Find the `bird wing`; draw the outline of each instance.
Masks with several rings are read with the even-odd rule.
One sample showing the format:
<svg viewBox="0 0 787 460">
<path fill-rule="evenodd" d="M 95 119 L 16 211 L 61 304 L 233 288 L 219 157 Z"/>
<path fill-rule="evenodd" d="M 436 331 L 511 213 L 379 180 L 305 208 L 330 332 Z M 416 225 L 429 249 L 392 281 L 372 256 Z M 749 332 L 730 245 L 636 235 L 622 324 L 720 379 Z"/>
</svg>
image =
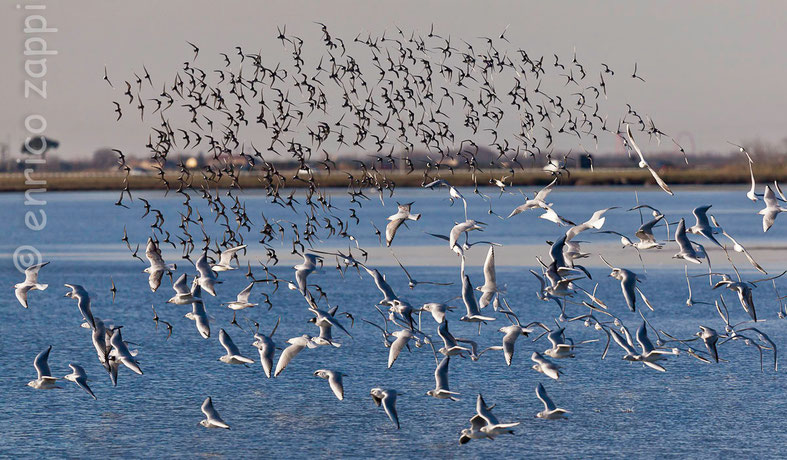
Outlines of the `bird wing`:
<svg viewBox="0 0 787 460">
<path fill-rule="evenodd" d="M 24 284 L 37 284 L 38 280 L 38 274 L 40 269 L 50 263 L 46 262 L 44 263 L 36 264 L 29 267 L 25 270 L 25 279 Z"/>
<path fill-rule="evenodd" d="M 470 280 L 468 275 L 464 275 L 463 281 L 462 292 L 462 297 L 465 304 L 468 316 L 480 315 L 480 313 L 477 301 L 474 295 Z"/>
<path fill-rule="evenodd" d="M 401 226 L 405 219 L 401 218 L 397 218 L 389 222 L 386 226 L 385 235 L 386 244 L 389 248 L 395 236 L 397 229 Z"/>
<path fill-rule="evenodd" d="M 679 245 L 681 252 L 692 256 L 696 258 L 696 253 L 691 243 L 686 234 L 685 227 L 685 220 L 681 219 L 676 229 L 675 234 L 675 240 Z"/>
<path fill-rule="evenodd" d="M 410 334 L 399 334 L 389 349 L 388 368 L 391 368 L 394 363 L 397 359 L 400 353 L 410 339 Z"/>
<path fill-rule="evenodd" d="M 201 279 L 213 279 L 215 276 L 208 262 L 207 257 L 207 251 L 204 251 L 197 261 L 195 265 L 196 268 L 199 273 Z"/>
<path fill-rule="evenodd" d="M 545 389 L 540 382 L 536 388 L 536 394 L 538 398 L 545 406 L 545 410 L 550 411 L 554 411 L 556 408 L 556 406 L 548 395 Z"/>
<path fill-rule="evenodd" d="M 221 252 L 220 258 L 219 265 L 224 265 L 229 266 L 231 262 L 234 255 L 239 251 L 247 247 L 246 245 L 241 245 L 236 247 L 227 249 Z"/>
<path fill-rule="evenodd" d="M 340 400 L 343 400 L 344 396 L 344 391 L 343 387 L 341 374 L 337 372 L 330 372 L 328 380 L 331 388 L 336 397 Z"/>
<path fill-rule="evenodd" d="M 178 295 L 183 295 L 188 294 L 191 292 L 189 288 L 186 283 L 186 274 L 184 273 L 179 277 L 173 285 L 173 289 L 175 290 Z"/>
<path fill-rule="evenodd" d="M 234 343 L 228 333 L 223 329 L 220 330 L 219 339 L 220 343 L 225 349 L 229 355 L 240 355 L 239 349 Z"/>
<path fill-rule="evenodd" d="M 449 391 L 448 374 L 448 368 L 450 360 L 450 356 L 445 356 L 436 368 L 435 373 L 436 389 Z"/>
<path fill-rule="evenodd" d="M 304 345 L 296 344 L 292 344 L 283 351 L 278 360 L 274 374 L 274 377 L 278 376 L 287 366 L 291 361 L 304 347 Z"/>
<path fill-rule="evenodd" d="M 545 201 L 546 198 L 553 189 L 553 188 L 557 181 L 556 177 L 550 184 L 543 188 L 538 192 L 534 198 L 534 201 Z"/>
<path fill-rule="evenodd" d="M 251 291 L 255 283 L 252 282 L 243 290 L 237 295 L 237 301 L 243 303 L 248 303 Z"/>
<path fill-rule="evenodd" d="M 636 355 L 636 350 L 615 330 L 610 328 L 608 331 L 614 340 L 627 354 Z"/>
<path fill-rule="evenodd" d="M 396 400 L 396 393 L 390 390 L 386 390 L 383 397 L 381 402 L 384 409 L 390 420 L 396 424 L 397 429 L 400 428 L 397 411 L 395 406 Z"/>
<path fill-rule="evenodd" d="M 642 348 L 644 353 L 642 354 L 647 354 L 654 350 L 655 348 L 652 343 L 649 339 L 647 333 L 646 324 L 643 320 L 643 322 L 637 330 L 636 335 L 637 341 Z"/>
<path fill-rule="evenodd" d="M 652 167 L 648 164 L 643 155 L 639 147 L 635 142 L 631 133 L 630 125 L 626 125 L 626 130 L 628 139 L 632 147 L 636 151 L 640 158 L 640 167 L 646 167 L 650 173 L 654 178 L 659 186 L 667 193 L 670 195 L 674 195 L 674 194 L 669 187 Z"/>
<path fill-rule="evenodd" d="M 382 292 L 386 300 L 390 301 L 398 298 L 389 284 L 385 280 L 382 274 L 378 270 L 374 269 L 369 272 L 373 277 L 376 285 L 378 289 Z M 369 271 L 369 269 L 366 270 Z"/>
<path fill-rule="evenodd" d="M 15 295 L 17 299 L 24 308 L 28 308 L 29 307 L 27 299 L 27 295 L 29 291 L 29 287 L 27 286 L 23 286 L 23 287 L 15 289 Z"/>
<path fill-rule="evenodd" d="M 51 377 L 51 371 L 48 364 L 48 359 L 52 346 L 50 345 L 48 349 L 38 354 L 35 358 L 34 362 L 34 366 L 36 370 L 38 375 L 38 379 L 45 377 Z"/>
<path fill-rule="evenodd" d="M 640 226 L 635 235 L 637 237 L 644 242 L 655 242 L 655 237 L 653 234 L 653 228 L 658 222 L 664 218 L 664 215 L 660 214 L 652 220 Z"/>
<path fill-rule="evenodd" d="M 456 340 L 453 336 L 448 329 L 448 321 L 444 320 L 439 324 L 438 329 L 438 334 L 443 341 L 446 348 L 450 348 L 456 346 Z"/>
<path fill-rule="evenodd" d="M 490 246 L 483 268 L 485 280 L 485 283 L 483 289 L 490 290 L 496 290 L 497 288 L 496 282 L 495 261 L 494 246 Z"/>
<path fill-rule="evenodd" d="M 145 255 L 149 262 L 151 266 L 155 268 L 164 267 L 165 263 L 161 255 L 161 251 L 157 244 L 153 239 L 149 238 L 147 243 Z"/>
</svg>

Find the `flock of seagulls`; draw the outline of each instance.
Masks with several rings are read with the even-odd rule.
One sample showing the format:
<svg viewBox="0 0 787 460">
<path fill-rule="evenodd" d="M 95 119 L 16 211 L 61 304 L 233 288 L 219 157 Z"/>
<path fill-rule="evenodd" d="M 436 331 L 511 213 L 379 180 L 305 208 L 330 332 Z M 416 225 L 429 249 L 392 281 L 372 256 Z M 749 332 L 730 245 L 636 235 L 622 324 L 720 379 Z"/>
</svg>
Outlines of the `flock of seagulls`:
<svg viewBox="0 0 787 460">
<path fill-rule="evenodd" d="M 266 66 L 261 55 L 238 48 L 222 55 L 222 65 L 218 70 L 198 67 L 199 47 L 191 43 L 193 54 L 171 81 L 155 81 L 145 68 L 116 89 L 106 68 L 103 79 L 121 100 L 112 102 L 119 121 L 134 103 L 142 122 L 152 125 L 147 146 L 165 189 L 183 200 L 177 216 L 170 216 L 130 190 L 127 180 L 116 204 L 129 209 L 150 224 L 151 235 L 121 236 L 133 257 L 146 263 L 147 285 L 153 293 L 170 283 L 175 294 L 161 303 L 193 307 L 184 317 L 194 322 L 199 337 L 209 341 L 216 335 L 205 305 L 210 295 L 232 312 L 232 321 L 219 328 L 218 341 L 225 353 L 217 358 L 221 363 L 256 368 L 257 357 L 267 380 L 279 377 L 306 349 L 338 349 L 354 327 L 373 328 L 381 334 L 388 367 L 408 365 L 398 361 L 412 345 L 435 358 L 434 387 L 424 394 L 452 404 L 462 400 L 462 389 L 449 386 L 450 365 L 457 360 L 502 359 L 508 367 L 516 367 L 515 350 L 547 337 L 549 349 L 528 351 L 536 377 L 535 395 L 545 408 L 532 416 L 547 420 L 565 419 L 570 411 L 558 407 L 546 391 L 578 353 L 590 353 L 588 342 L 605 343 L 600 359 L 606 359 L 613 342 L 621 349 L 620 359 L 665 373 L 670 359 L 683 354 L 708 365 L 723 362 L 723 345 L 735 342 L 758 349 L 761 369 L 766 352 L 772 354 L 774 371 L 778 366 L 776 345 L 760 328 L 753 287 L 784 275 L 769 275 L 737 240 L 723 229 L 707 204 L 694 208 L 694 226 L 643 203 L 628 210 L 611 207 L 599 209 L 578 224 L 561 214 L 549 198 L 568 170 L 568 155 L 554 159 L 551 148 L 557 138 L 574 140 L 583 150 L 604 133 L 619 139 L 666 194 L 675 195 L 634 140 L 632 128 L 657 141 L 670 137 L 628 104 L 615 128 L 599 111 L 615 73 L 606 63 L 597 71 L 574 56 L 563 60 L 506 49 L 506 33 L 474 43 L 430 33 L 361 34 L 346 42 L 321 25 L 320 62 L 307 65 L 303 40 L 281 28 L 276 38 L 292 60 Z M 381 232 L 372 221 L 380 246 L 387 247 L 407 278 L 410 291 L 430 283 L 453 300 L 412 305 L 369 260 L 358 240 L 361 209 L 375 203 L 367 194 L 376 194 L 383 206 L 397 186 L 388 174 L 395 169 L 423 174 L 423 187 L 463 205 L 452 228 L 436 228 L 414 202 L 400 204 Z M 681 339 L 655 326 L 659 310 L 643 291 L 644 276 L 629 267 L 614 266 L 586 240 L 609 233 L 638 252 L 675 251 L 676 266 L 683 264 L 689 291 L 687 305 L 713 304 L 719 317 L 698 325 L 696 336 Z M 488 226 L 480 216 L 515 224 L 518 214 L 535 212 L 555 226 L 555 234 L 531 273 L 538 281 L 537 298 L 554 306 L 554 326 L 537 320 L 525 324 L 526 311 L 516 311 L 495 269 L 495 241 L 471 241 Z M 79 284 L 66 284 L 101 363 L 116 387 L 121 369 L 143 376 L 142 360 L 121 333 L 123 326 L 93 315 L 89 293 Z M 415 232 L 417 228 L 438 239 L 459 267 L 456 284 L 414 279 L 394 253 L 397 232 Z M 342 275 L 354 272 L 383 297 L 363 311 L 340 311 L 314 277 L 332 266 Z M 508 213 L 498 214 L 482 186 L 498 187 L 501 196 L 511 192 L 510 180 L 529 158 L 546 160 L 547 185 Z M 284 319 L 302 325 L 305 333 L 289 338 L 275 336 L 281 317 L 267 335 L 248 313 L 272 307 L 279 286 L 298 292 L 305 308 Z M 480 393 L 468 427 L 459 431 L 459 444 L 511 434 L 520 422 L 501 423 Z M 270 203 L 292 213 L 288 220 L 248 215 L 238 181 L 241 174 L 254 175 L 265 187 Z M 708 265 L 703 274 L 713 286 L 733 293 L 750 320 L 733 324 L 723 292 L 715 299 L 695 300 L 692 296 L 688 265 Z M 464 169 L 474 177 L 485 169 L 507 171 L 506 176 L 471 188 L 489 207 L 478 211 L 450 181 L 453 174 Z M 396 404 L 418 404 L 416 399 L 393 388 L 374 387 L 368 393 L 398 430 L 401 426 Z M 786 200 L 777 183 L 757 195 L 753 169 L 750 201 L 763 200 L 763 231 L 769 231 Z M 609 276 L 620 283 L 620 294 L 602 300 L 597 294 L 598 284 L 580 261 L 597 256 L 611 269 Z M 37 307 L 31 291 L 48 289 L 37 278 L 48 262 L 28 267 L 24 280 L 13 287 L 23 308 Z M 319 185 L 322 174 L 346 174 L 350 203 L 346 210 L 332 204 L 330 194 Z M 327 152 L 345 147 L 375 152 L 369 161 L 355 161 L 356 171 L 343 173 Z M 52 345 L 33 359 L 38 378 L 27 384 L 36 389 L 60 388 L 48 365 Z M 604 229 L 608 212 L 653 212 L 638 228 Z M 345 399 L 344 371 L 322 367 L 308 372 L 325 381 L 339 402 Z M 466 255 L 475 245 L 486 248 L 482 284 L 475 285 L 466 271 Z M 206 150 L 214 161 L 193 171 L 174 157 L 176 151 Z M 229 429 L 208 395 L 201 407 L 203 427 Z M 66 377 L 94 399 L 85 368 L 73 362 Z M 704 243 L 723 249 L 732 272 L 713 270 Z M 766 278 L 745 281 L 732 258 L 738 252 Z M 598 331 L 598 339 L 574 343 L 569 331 L 580 324 Z M 281 267 L 277 253 L 283 245 L 304 259 L 292 268 Z M 210 234 L 194 200 L 202 199 L 221 230 Z M 455 337 L 448 327 L 457 321 L 473 325 L 478 337 Z M 239 294 L 221 287 L 226 278 L 245 276 L 249 283 Z M 521 130 L 507 139 L 500 124 L 513 116 Z M 292 176 L 277 167 L 271 154 L 298 165 Z M 267 261 L 244 260 L 250 248 L 263 248 Z M 162 246 L 182 253 L 177 264 L 164 261 Z M 253 341 L 233 341 L 231 327 L 253 334 Z M 255 148 L 251 126 L 268 141 L 262 151 Z M 153 321 L 167 325 L 167 340 L 173 333 L 173 323 L 163 320 L 153 306 Z M 256 293 L 255 284 L 274 285 L 273 293 Z M 481 147 L 492 149 L 494 160 L 480 160 Z M 139 256 L 133 241 L 144 242 L 146 261 Z M 131 174 L 124 154 L 118 150 L 120 168 Z M 303 193 L 285 192 L 290 184 L 302 187 Z M 548 93 L 555 77 L 566 82 Z M 413 157 L 419 148 L 427 152 L 424 161 Z M 644 82 L 635 65 L 631 78 Z M 446 115 L 449 106 L 462 117 Z"/>
</svg>

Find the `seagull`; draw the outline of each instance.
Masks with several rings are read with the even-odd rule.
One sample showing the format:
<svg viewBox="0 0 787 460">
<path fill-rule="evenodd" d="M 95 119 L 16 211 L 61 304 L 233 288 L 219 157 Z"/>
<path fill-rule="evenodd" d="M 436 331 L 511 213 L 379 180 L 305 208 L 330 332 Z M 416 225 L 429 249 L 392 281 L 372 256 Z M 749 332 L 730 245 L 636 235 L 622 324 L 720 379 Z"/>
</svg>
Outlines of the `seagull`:
<svg viewBox="0 0 787 460">
<path fill-rule="evenodd" d="M 245 249 L 248 245 L 242 245 L 227 249 L 221 252 L 219 262 L 210 266 L 214 272 L 219 272 L 232 270 L 236 270 L 238 268 L 231 265 L 233 257 L 235 257 L 237 252 Z"/>
<path fill-rule="evenodd" d="M 332 329 L 334 326 L 340 329 L 352 339 L 352 335 L 336 320 L 334 316 L 338 310 L 338 306 L 334 306 L 327 312 L 316 307 L 313 303 L 309 310 L 315 317 L 308 320 L 320 328 L 320 336 L 312 338 L 312 342 L 317 345 L 331 345 L 335 347 L 340 347 L 340 343 L 334 341 L 332 335 Z"/>
<path fill-rule="evenodd" d="M 458 345 L 458 341 L 448 329 L 448 321 L 444 320 L 438 327 L 438 334 L 443 341 L 444 346 L 439 349 L 438 352 L 446 356 L 451 356 L 458 355 L 462 356 L 466 352 L 471 354 L 471 356 L 475 354 L 472 349 Z"/>
<path fill-rule="evenodd" d="M 482 292 L 482 296 L 479 300 L 479 307 L 482 309 L 487 307 L 495 295 L 499 292 L 496 280 L 495 261 L 494 246 L 490 246 L 483 267 L 485 281 L 484 285 L 476 288 L 477 290 Z"/>
<path fill-rule="evenodd" d="M 344 390 L 342 381 L 343 373 L 331 370 L 319 369 L 314 372 L 313 375 L 320 378 L 328 380 L 331 389 L 338 400 L 342 401 L 344 398 Z"/>
<path fill-rule="evenodd" d="M 477 413 L 470 419 L 471 427 L 462 430 L 460 434 L 459 444 L 465 444 L 473 439 L 482 439 L 487 438 L 492 439 L 501 434 L 514 434 L 512 428 L 520 424 L 519 422 L 502 424 L 499 421 L 491 412 L 492 407 L 486 406 L 483 398 L 480 393 L 477 398 L 476 411 Z"/>
<path fill-rule="evenodd" d="M 544 354 L 552 358 L 557 359 L 573 358 L 574 356 L 573 349 L 576 347 L 572 344 L 566 343 L 565 334 L 564 335 L 565 328 L 561 328 L 548 332 L 547 337 L 552 345 L 550 349 L 545 350 Z"/>
<path fill-rule="evenodd" d="M 177 294 L 166 302 L 179 305 L 191 304 L 197 302 L 202 302 L 201 295 L 194 295 L 198 292 L 189 288 L 186 282 L 187 276 L 184 272 L 173 284 L 173 288 Z M 193 281 L 193 286 L 198 286 L 196 277 Z"/>
<path fill-rule="evenodd" d="M 666 358 L 662 355 L 673 353 L 671 352 L 656 349 L 648 338 L 647 333 L 646 323 L 643 321 L 636 333 L 636 339 L 643 351 L 638 360 L 647 366 L 663 372 L 666 370 L 661 366 L 655 362 Z"/>
<path fill-rule="evenodd" d="M 162 257 L 160 249 L 156 241 L 151 238 L 149 238 L 147 242 L 145 255 L 151 265 L 142 271 L 149 274 L 149 286 L 152 292 L 156 291 L 160 285 L 162 277 L 165 272 L 169 272 L 176 269 L 176 264 L 169 265 L 165 263 Z"/>
<path fill-rule="evenodd" d="M 27 297 L 30 290 L 45 290 L 48 286 L 48 284 L 42 284 L 38 283 L 38 274 L 41 268 L 49 264 L 51 262 L 46 262 L 33 265 L 25 269 L 25 280 L 22 282 L 14 285 L 15 293 L 16 297 L 22 306 L 25 308 L 29 308 Z"/>
<path fill-rule="evenodd" d="M 66 379 L 75 383 L 92 397 L 94 400 L 97 399 L 93 392 L 90 388 L 87 383 L 88 378 L 86 373 L 84 369 L 80 366 L 72 363 L 68 365 L 72 369 L 72 373 L 64 376 L 65 381 Z"/>
<path fill-rule="evenodd" d="M 685 230 L 690 233 L 701 235 L 708 239 L 720 247 L 722 246 L 713 235 L 714 231 L 710 224 L 707 214 L 712 205 L 706 205 L 695 208 L 692 212 L 696 220 L 696 224 Z"/>
<path fill-rule="evenodd" d="M 275 345 L 272 338 L 278 327 L 281 318 L 278 319 L 271 333 L 267 336 L 258 332 L 254 336 L 255 340 L 252 345 L 259 350 L 260 362 L 267 378 L 271 378 L 271 373 L 273 366 L 273 360 L 275 352 Z"/>
<path fill-rule="evenodd" d="M 757 322 L 757 315 L 753 299 L 753 294 L 751 286 L 749 284 L 739 281 L 736 282 L 726 277 L 714 285 L 713 290 L 723 286 L 737 294 L 740 303 L 745 312 L 749 314 L 753 321 Z"/>
<path fill-rule="evenodd" d="M 254 362 L 252 359 L 242 356 L 238 348 L 234 343 L 228 333 L 222 328 L 219 334 L 219 341 L 222 346 L 226 350 L 226 354 L 220 357 L 219 361 L 229 364 L 249 364 Z"/>
<path fill-rule="evenodd" d="M 198 259 L 195 266 L 199 274 L 198 281 L 199 284 L 203 290 L 212 296 L 216 296 L 214 285 L 221 282 L 217 280 L 215 273 L 208 262 L 207 255 L 207 251 L 203 251 L 202 255 Z"/>
<path fill-rule="evenodd" d="M 531 368 L 555 380 L 558 380 L 560 374 L 559 367 L 547 359 L 535 350 L 531 356 L 531 360 L 536 363 Z"/>
<path fill-rule="evenodd" d="M 309 253 L 303 253 L 304 262 L 293 267 L 295 270 L 295 278 L 297 286 L 301 294 L 305 294 L 307 286 L 307 277 L 312 273 L 318 270 L 317 261 L 322 259 L 322 257 L 318 255 Z"/>
<path fill-rule="evenodd" d="M 717 332 L 712 328 L 700 325 L 700 331 L 695 334 L 701 339 L 702 339 L 710 355 L 714 360 L 717 364 L 719 361 L 718 351 L 717 348 L 717 344 L 719 337 Z"/>
<path fill-rule="evenodd" d="M 607 212 L 618 207 L 610 207 L 595 211 L 591 217 L 586 222 L 572 227 L 566 232 L 565 241 L 569 241 L 580 233 L 591 228 L 600 229 L 603 227 L 606 218 L 602 216 Z"/>
<path fill-rule="evenodd" d="M 462 297 L 466 308 L 466 314 L 460 318 L 460 321 L 473 322 L 477 322 L 480 336 L 481 323 L 488 321 L 494 321 L 496 318 L 481 315 L 478 304 L 474 295 L 471 283 L 468 275 L 464 274 L 463 275 Z"/>
<path fill-rule="evenodd" d="M 250 303 L 249 300 L 250 293 L 255 283 L 252 282 L 243 290 L 238 294 L 236 300 L 228 303 L 224 303 L 223 305 L 227 305 L 228 308 L 232 310 L 240 310 L 253 307 L 259 305 L 256 303 Z"/>
<path fill-rule="evenodd" d="M 474 220 L 466 220 L 465 222 L 459 223 L 454 226 L 451 230 L 449 234 L 449 246 L 452 250 L 456 251 L 455 247 L 461 249 L 457 244 L 457 242 L 461 234 L 474 230 L 484 230 L 479 224 L 483 224 Z M 461 252 L 458 253 L 461 255 Z"/>
<path fill-rule="evenodd" d="M 511 325 L 502 327 L 497 331 L 504 334 L 503 339 L 502 346 L 496 346 L 490 347 L 486 350 L 501 350 L 504 352 L 504 356 L 507 366 L 511 366 L 512 361 L 515 349 L 515 343 L 520 336 L 528 336 L 532 331 L 530 328 L 522 327 L 518 324 L 513 324 Z"/>
<path fill-rule="evenodd" d="M 438 399 L 449 399 L 453 401 L 459 401 L 455 396 L 460 394 L 449 390 L 448 377 L 448 368 L 450 360 L 450 356 L 445 356 L 437 366 L 434 374 L 436 385 L 435 389 L 427 391 L 426 396 L 432 396 Z"/>
<path fill-rule="evenodd" d="M 123 341 L 120 326 L 113 329 L 110 340 L 110 344 L 112 348 L 110 352 L 110 356 L 121 363 L 134 372 L 140 375 L 144 374 L 143 373 L 139 366 L 137 361 L 134 356 L 128 348 L 126 342 Z"/>
<path fill-rule="evenodd" d="M 702 264 L 691 242 L 686 235 L 685 219 L 682 218 L 678 224 L 675 233 L 675 239 L 680 248 L 679 252 L 672 257 L 674 258 L 682 259 L 697 264 Z"/>
<path fill-rule="evenodd" d="M 110 362 L 110 356 L 111 346 L 109 342 L 110 335 L 108 333 L 104 323 L 100 318 L 94 317 L 94 321 L 95 325 L 92 329 L 91 334 L 91 340 L 101 363 L 110 375 L 116 387 L 116 374 L 113 375 L 112 370 L 112 366 Z"/>
<path fill-rule="evenodd" d="M 399 430 L 400 425 L 396 408 L 396 399 L 398 395 L 403 395 L 395 390 L 378 388 L 372 388 L 370 391 L 371 396 L 376 406 L 378 407 L 382 406 L 389 418 L 396 426 Z"/>
<path fill-rule="evenodd" d="M 76 299 L 78 308 L 83 318 L 91 327 L 95 327 L 94 319 L 91 310 L 91 303 L 89 295 L 85 289 L 82 286 L 74 284 L 66 284 L 63 286 L 70 288 L 71 292 L 66 293 L 65 297 Z"/>
<path fill-rule="evenodd" d="M 517 207 L 511 212 L 507 218 L 510 218 L 525 211 L 533 209 L 541 208 L 549 210 L 551 205 L 545 201 L 550 192 L 552 191 L 557 181 L 556 177 L 551 183 L 536 193 L 533 199 L 528 199 L 525 195 L 525 203 Z"/>
<path fill-rule="evenodd" d="M 316 348 L 317 346 L 309 335 L 305 334 L 301 336 L 292 338 L 287 341 L 290 345 L 283 351 L 278 360 L 274 374 L 276 378 L 285 369 L 292 359 L 305 348 Z"/>
<path fill-rule="evenodd" d="M 753 164 L 754 162 L 749 154 L 743 146 L 732 143 L 728 141 L 732 145 L 738 147 L 739 151 L 745 154 L 748 160 L 749 169 L 750 169 L 751 186 L 750 190 L 746 194 L 747 198 L 753 202 L 758 202 L 758 197 L 756 193 L 756 184 L 755 177 L 753 171 Z"/>
<path fill-rule="evenodd" d="M 776 218 L 780 212 L 787 212 L 787 209 L 780 206 L 770 186 L 766 185 L 763 197 L 766 207 L 757 213 L 763 216 L 763 232 L 767 232 L 774 223 Z"/>
<path fill-rule="evenodd" d="M 430 313 L 435 321 L 439 324 L 443 322 L 448 311 L 452 311 L 457 307 L 450 306 L 440 303 L 425 303 L 418 311 L 425 311 Z"/>
<path fill-rule="evenodd" d="M 545 207 L 545 213 L 541 214 L 539 218 L 552 222 L 558 225 L 558 226 L 562 226 L 566 224 L 574 225 L 574 223 L 568 220 L 557 214 L 557 213 L 554 209 L 550 207 Z"/>
<path fill-rule="evenodd" d="M 626 127 L 626 131 L 629 142 L 632 148 L 636 151 L 640 158 L 639 167 L 643 169 L 647 169 L 656 181 L 660 188 L 670 195 L 674 195 L 674 194 L 669 187 L 652 167 L 648 164 L 643 155 L 640 149 L 635 142 L 631 133 L 630 127 L 627 123 Z"/>
<path fill-rule="evenodd" d="M 206 398 L 201 407 L 201 411 L 206 415 L 206 419 L 201 420 L 199 424 L 207 428 L 219 428 L 230 429 L 230 426 L 225 422 L 214 408 L 211 397 Z"/>
<path fill-rule="evenodd" d="M 636 293 L 638 292 L 647 306 L 652 310 L 653 309 L 649 302 L 637 285 L 637 282 L 641 280 L 637 274 L 627 269 L 614 267 L 610 264 L 601 255 L 601 259 L 613 270 L 608 276 L 620 280 L 621 289 L 628 307 L 632 312 L 636 312 Z"/>
<path fill-rule="evenodd" d="M 391 305 L 394 300 L 398 300 L 398 298 L 391 287 L 387 282 L 384 275 L 375 269 L 371 269 L 365 266 L 363 267 L 369 275 L 373 277 L 376 286 L 383 294 L 384 298 L 376 303 L 383 305 Z"/>
<path fill-rule="evenodd" d="M 403 204 L 399 204 L 397 213 L 388 217 L 389 222 L 386 227 L 385 236 L 386 242 L 386 246 L 390 247 L 398 228 L 407 220 L 416 221 L 420 219 L 421 214 L 410 213 L 412 203 Z"/>
<path fill-rule="evenodd" d="M 391 335 L 396 338 L 389 348 L 389 354 L 387 367 L 390 369 L 393 365 L 396 360 L 404 347 L 408 345 L 409 341 L 414 337 L 413 333 L 406 329 L 402 329 L 392 333 Z"/>
<path fill-rule="evenodd" d="M 38 354 L 35 359 L 33 364 L 37 372 L 37 379 L 30 381 L 27 385 L 36 389 L 57 389 L 62 388 L 56 385 L 57 378 L 52 376 L 52 374 L 48 364 L 48 359 L 52 346 L 50 345 L 48 349 Z"/>
<path fill-rule="evenodd" d="M 553 420 L 565 418 L 565 414 L 569 412 L 557 407 L 548 395 L 545 389 L 541 383 L 539 383 L 536 388 L 536 394 L 538 398 L 544 405 L 544 410 L 536 414 L 536 417 L 549 420 Z"/>
<path fill-rule="evenodd" d="M 200 334 L 204 339 L 208 339 L 210 336 L 210 326 L 209 321 L 204 303 L 201 299 L 195 299 L 192 303 L 192 311 L 183 315 L 188 319 L 195 321 L 196 328 Z M 199 285 L 195 283 L 194 290 L 194 295 L 199 296 L 200 294 L 200 289 Z"/>
</svg>

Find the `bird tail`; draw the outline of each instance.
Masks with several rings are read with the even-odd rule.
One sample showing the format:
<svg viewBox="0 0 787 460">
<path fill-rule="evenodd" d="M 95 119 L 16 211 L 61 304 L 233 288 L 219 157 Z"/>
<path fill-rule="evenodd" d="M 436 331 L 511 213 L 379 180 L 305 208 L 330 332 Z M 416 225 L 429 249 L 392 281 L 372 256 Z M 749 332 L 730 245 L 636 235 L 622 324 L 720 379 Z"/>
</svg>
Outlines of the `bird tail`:
<svg viewBox="0 0 787 460">
<path fill-rule="evenodd" d="M 43 290 L 47 289 L 48 285 L 49 284 L 36 284 L 35 287 L 38 290 Z"/>
<path fill-rule="evenodd" d="M 410 214 L 408 217 L 408 219 L 416 221 L 420 219 L 421 215 L 422 214 L 419 213 L 415 214 Z"/>
</svg>

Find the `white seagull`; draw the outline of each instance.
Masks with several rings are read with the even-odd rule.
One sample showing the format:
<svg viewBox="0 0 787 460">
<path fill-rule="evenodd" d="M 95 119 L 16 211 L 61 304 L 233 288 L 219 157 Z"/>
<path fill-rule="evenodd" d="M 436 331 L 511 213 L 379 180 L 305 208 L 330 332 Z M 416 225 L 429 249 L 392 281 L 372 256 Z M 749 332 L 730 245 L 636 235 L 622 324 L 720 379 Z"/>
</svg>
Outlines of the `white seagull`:
<svg viewBox="0 0 787 460">
<path fill-rule="evenodd" d="M 48 364 L 48 359 L 52 346 L 50 345 L 47 350 L 40 353 L 36 356 L 33 364 L 37 372 L 37 379 L 30 381 L 27 385 L 36 389 L 57 389 L 62 388 L 56 385 L 57 378 L 52 376 L 52 374 Z"/>
<path fill-rule="evenodd" d="M 320 378 L 327 380 L 334 394 L 340 401 L 344 399 L 344 391 L 342 379 L 343 373 L 331 370 L 323 369 L 319 369 L 314 372 L 313 375 Z"/>
<path fill-rule="evenodd" d="M 252 359 L 242 356 L 238 348 L 234 343 L 229 335 L 223 328 L 220 330 L 219 339 L 220 343 L 226 351 L 226 354 L 220 357 L 219 361 L 229 364 L 249 364 L 254 362 Z"/>
<path fill-rule="evenodd" d="M 402 395 L 395 390 L 378 388 L 372 388 L 370 391 L 371 396 L 376 406 L 378 407 L 382 406 L 389 418 L 396 426 L 399 430 L 400 425 L 396 408 L 396 401 L 397 395 Z"/>
<path fill-rule="evenodd" d="M 255 283 L 251 282 L 244 290 L 237 294 L 236 300 L 228 303 L 224 303 L 229 309 L 234 310 L 239 310 L 253 307 L 258 305 L 257 303 L 253 303 L 249 302 L 250 293 Z"/>
<path fill-rule="evenodd" d="M 453 401 L 459 401 L 454 397 L 460 393 L 449 391 L 448 374 L 448 369 L 450 360 L 450 356 L 445 356 L 436 368 L 434 375 L 436 384 L 435 389 L 427 391 L 426 395 L 434 397 L 438 399 L 449 399 Z"/>
<path fill-rule="evenodd" d="M 230 426 L 223 420 L 215 409 L 213 405 L 211 397 L 206 398 L 201 407 L 201 410 L 206 417 L 199 424 L 207 428 L 217 428 L 230 429 Z"/>
<path fill-rule="evenodd" d="M 309 335 L 305 334 L 301 336 L 292 338 L 287 341 L 290 345 L 283 351 L 278 360 L 274 374 L 274 377 L 278 377 L 283 371 L 295 356 L 305 348 L 316 348 L 317 346 Z"/>
<path fill-rule="evenodd" d="M 72 363 L 68 365 L 72 369 L 72 373 L 65 376 L 64 375 L 64 379 L 74 382 L 94 399 L 97 399 L 93 392 L 90 388 L 87 383 L 88 379 L 87 375 L 84 369 L 80 366 Z"/>
<path fill-rule="evenodd" d="M 399 227 L 407 220 L 418 221 L 422 214 L 411 213 L 410 210 L 413 203 L 412 202 L 403 205 L 399 204 L 397 213 L 388 217 L 389 222 L 386 227 L 385 236 L 386 242 L 386 246 L 390 247 L 392 242 Z"/>
<path fill-rule="evenodd" d="M 14 285 L 15 293 L 17 299 L 24 308 L 29 308 L 27 297 L 30 290 L 45 290 L 48 286 L 48 284 L 44 284 L 38 283 L 38 274 L 40 269 L 50 263 L 48 262 L 32 265 L 25 269 L 25 280 L 22 282 Z"/>
<path fill-rule="evenodd" d="M 635 142 L 631 133 L 630 127 L 627 123 L 626 127 L 626 131 L 629 142 L 632 147 L 637 153 L 640 159 L 638 166 L 643 169 L 647 169 L 656 181 L 659 186 L 667 193 L 670 195 L 674 195 L 674 194 L 666 183 L 658 174 L 648 163 L 645 159 L 640 149 Z"/>
<path fill-rule="evenodd" d="M 536 394 L 538 398 L 544 405 L 544 410 L 536 414 L 536 417 L 544 419 L 553 420 L 565 418 L 565 415 L 568 411 L 557 407 L 548 395 L 545 389 L 541 383 L 539 383 L 536 388 Z"/>
<path fill-rule="evenodd" d="M 237 252 L 245 249 L 248 245 L 242 245 L 227 249 L 221 252 L 220 259 L 218 263 L 212 265 L 211 267 L 214 272 L 219 272 L 232 270 L 236 270 L 238 267 L 233 267 L 231 263 Z"/>
</svg>

